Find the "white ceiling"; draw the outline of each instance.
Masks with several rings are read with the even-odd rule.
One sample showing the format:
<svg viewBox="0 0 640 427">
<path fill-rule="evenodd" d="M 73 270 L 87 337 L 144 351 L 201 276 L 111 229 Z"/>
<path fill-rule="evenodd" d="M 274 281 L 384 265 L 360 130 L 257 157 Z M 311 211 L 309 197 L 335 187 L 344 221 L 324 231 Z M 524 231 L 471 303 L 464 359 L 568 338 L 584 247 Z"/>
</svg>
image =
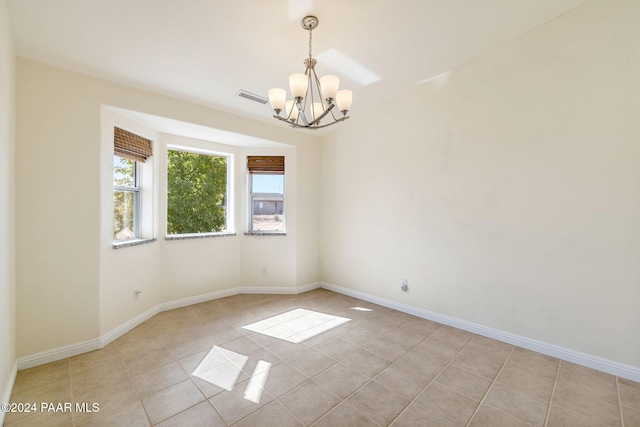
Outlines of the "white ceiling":
<svg viewBox="0 0 640 427">
<path fill-rule="evenodd" d="M 288 74 L 305 70 L 302 62 L 308 54 L 308 33 L 298 24 L 303 16 L 314 13 L 319 19 L 319 26 L 313 33 L 313 54 L 317 58 L 332 48 L 381 77 L 379 81 L 366 85 L 344 77 L 349 70 L 333 70 L 319 59 L 316 69 L 319 75 L 334 73 L 341 76 L 341 88 L 353 89 L 352 116 L 384 104 L 397 93 L 403 93 L 414 85 L 456 68 L 586 2 L 585 0 L 220 0 L 7 0 L 16 51 L 19 56 L 146 89 L 264 121 L 272 121 L 270 107 L 235 96 L 241 88 L 265 97 L 270 86 L 287 88 Z"/>
</svg>

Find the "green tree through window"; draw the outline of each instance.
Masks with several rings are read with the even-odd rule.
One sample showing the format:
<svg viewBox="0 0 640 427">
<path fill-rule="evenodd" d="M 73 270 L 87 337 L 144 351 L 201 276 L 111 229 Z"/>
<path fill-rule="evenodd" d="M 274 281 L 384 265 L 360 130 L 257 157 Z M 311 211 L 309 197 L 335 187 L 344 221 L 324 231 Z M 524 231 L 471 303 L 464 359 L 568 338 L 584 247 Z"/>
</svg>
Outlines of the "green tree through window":
<svg viewBox="0 0 640 427">
<path fill-rule="evenodd" d="M 114 156 L 114 215 L 113 240 L 125 240 L 137 237 L 137 217 L 136 210 L 138 206 L 139 192 L 139 188 L 138 177 L 136 171 L 136 161 Z"/>
<path fill-rule="evenodd" d="M 184 234 L 217 232 L 226 231 L 227 165 L 227 157 L 217 156 L 172 150 L 167 150 L 167 234 Z"/>
</svg>

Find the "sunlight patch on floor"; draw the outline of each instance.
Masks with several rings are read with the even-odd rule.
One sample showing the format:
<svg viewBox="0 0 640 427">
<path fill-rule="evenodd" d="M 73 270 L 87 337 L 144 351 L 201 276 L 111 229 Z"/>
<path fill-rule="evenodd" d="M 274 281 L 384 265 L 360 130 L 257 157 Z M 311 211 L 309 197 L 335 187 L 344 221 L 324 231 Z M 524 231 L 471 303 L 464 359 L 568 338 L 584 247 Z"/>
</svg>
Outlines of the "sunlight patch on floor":
<svg viewBox="0 0 640 427">
<path fill-rule="evenodd" d="M 350 321 L 351 319 L 304 309 L 294 309 L 294 310 L 248 325 L 241 327 L 245 329 L 294 343 L 299 343 L 324 332 Z"/>
<path fill-rule="evenodd" d="M 372 309 L 360 307 L 351 307 L 351 309 L 358 311 L 362 311 L 369 312 L 373 311 Z"/>
<path fill-rule="evenodd" d="M 248 359 L 246 356 L 218 346 L 214 346 L 191 374 L 228 391 L 231 391 L 236 383 L 241 372 Z"/>
<path fill-rule="evenodd" d="M 267 381 L 271 367 L 271 363 L 261 360 L 256 363 L 256 365 L 244 392 L 244 398 L 254 403 L 259 403 Z"/>
</svg>

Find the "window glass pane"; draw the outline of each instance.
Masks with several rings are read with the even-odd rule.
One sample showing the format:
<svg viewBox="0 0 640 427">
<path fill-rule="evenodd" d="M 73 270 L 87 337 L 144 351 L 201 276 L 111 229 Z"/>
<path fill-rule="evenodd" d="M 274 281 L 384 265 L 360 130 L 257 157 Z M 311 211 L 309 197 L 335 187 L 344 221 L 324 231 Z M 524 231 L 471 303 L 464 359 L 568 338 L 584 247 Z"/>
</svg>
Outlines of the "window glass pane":
<svg viewBox="0 0 640 427">
<path fill-rule="evenodd" d="M 135 193 L 130 191 L 116 191 L 114 193 L 114 216 L 113 239 L 116 240 L 123 240 L 135 238 L 135 227 L 134 223 L 135 215 Z"/>
<path fill-rule="evenodd" d="M 256 197 L 253 201 L 252 231 L 284 231 L 283 198 Z"/>
<path fill-rule="evenodd" d="M 135 161 L 119 157 L 120 156 L 114 156 L 114 186 L 136 187 L 135 170 Z"/>
<path fill-rule="evenodd" d="M 284 190 L 284 175 L 280 174 L 251 174 L 252 182 L 252 193 L 268 193 L 283 194 Z"/>
<path fill-rule="evenodd" d="M 217 232 L 226 231 L 227 157 L 184 152 L 180 151 L 168 150 L 167 155 L 167 234 L 184 234 Z"/>
</svg>

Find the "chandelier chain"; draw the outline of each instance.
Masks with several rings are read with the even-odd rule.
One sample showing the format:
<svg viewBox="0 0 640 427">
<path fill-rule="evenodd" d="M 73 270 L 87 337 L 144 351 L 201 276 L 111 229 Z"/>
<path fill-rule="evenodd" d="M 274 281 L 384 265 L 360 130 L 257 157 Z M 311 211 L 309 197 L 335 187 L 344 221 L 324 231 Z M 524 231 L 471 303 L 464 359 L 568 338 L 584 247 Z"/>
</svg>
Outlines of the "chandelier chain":
<svg viewBox="0 0 640 427">
<path fill-rule="evenodd" d="M 310 27 L 309 32 L 309 58 L 312 58 L 312 30 Z"/>
</svg>

